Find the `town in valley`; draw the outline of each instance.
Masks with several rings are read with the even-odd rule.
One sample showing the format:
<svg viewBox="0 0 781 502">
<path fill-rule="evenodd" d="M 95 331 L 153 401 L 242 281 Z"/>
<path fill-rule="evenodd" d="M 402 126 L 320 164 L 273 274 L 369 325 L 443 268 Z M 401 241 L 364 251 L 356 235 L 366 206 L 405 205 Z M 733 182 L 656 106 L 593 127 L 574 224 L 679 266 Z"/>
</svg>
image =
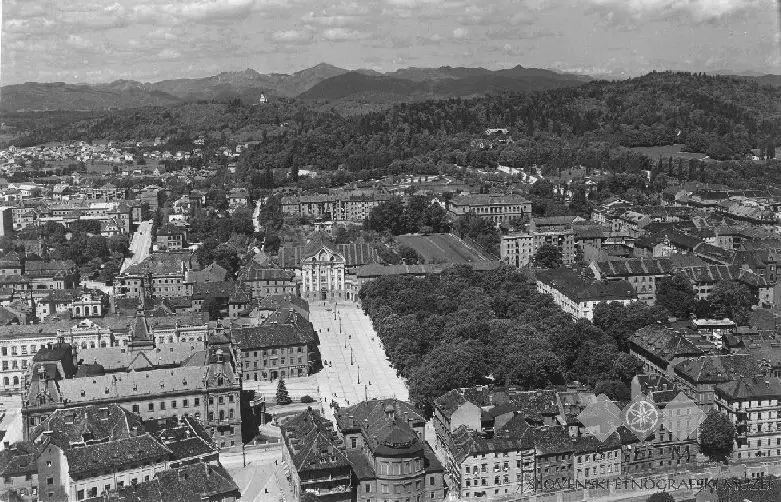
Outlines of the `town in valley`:
<svg viewBox="0 0 781 502">
<path fill-rule="evenodd" d="M 781 499 L 781 76 L 753 70 L 774 61 L 772 44 L 749 44 L 773 16 L 760 2 L 626 2 L 584 0 L 566 8 L 600 20 L 583 40 L 555 30 L 539 13 L 573 21 L 557 2 L 521 2 L 515 15 L 497 1 L 488 7 L 430 0 L 312 7 L 288 27 L 285 2 L 184 2 L 154 6 L 121 0 L 113 6 L 52 7 L 11 3 L 3 20 L 4 74 L 0 112 L 0 502 L 75 502 L 769 502 Z M 324 63 L 287 74 L 277 70 L 318 57 L 324 55 L 355 71 Z M 268 72 L 235 69 L 241 43 L 258 49 L 245 60 Z M 739 37 L 713 34 L 752 19 L 759 23 Z M 678 33 L 689 29 L 703 57 L 693 57 Z M 381 48 L 381 30 L 393 31 L 392 62 Z M 455 66 L 430 66 L 433 46 Z M 246 29 L 261 13 L 279 25 Z M 524 57 L 542 68 L 505 64 Z M 440 21 L 457 23 L 440 34 Z"/>
</svg>

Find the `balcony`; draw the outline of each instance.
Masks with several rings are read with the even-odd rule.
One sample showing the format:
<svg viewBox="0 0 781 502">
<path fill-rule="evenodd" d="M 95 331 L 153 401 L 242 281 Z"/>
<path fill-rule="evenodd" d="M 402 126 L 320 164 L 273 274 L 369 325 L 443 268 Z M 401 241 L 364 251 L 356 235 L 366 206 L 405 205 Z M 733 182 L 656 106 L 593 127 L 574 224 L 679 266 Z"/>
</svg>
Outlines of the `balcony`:
<svg viewBox="0 0 781 502">
<path fill-rule="evenodd" d="M 309 488 L 302 490 L 306 493 L 309 493 L 319 497 L 322 496 L 327 496 L 335 494 L 346 493 L 351 491 L 350 485 L 342 485 L 329 488 Z"/>
</svg>

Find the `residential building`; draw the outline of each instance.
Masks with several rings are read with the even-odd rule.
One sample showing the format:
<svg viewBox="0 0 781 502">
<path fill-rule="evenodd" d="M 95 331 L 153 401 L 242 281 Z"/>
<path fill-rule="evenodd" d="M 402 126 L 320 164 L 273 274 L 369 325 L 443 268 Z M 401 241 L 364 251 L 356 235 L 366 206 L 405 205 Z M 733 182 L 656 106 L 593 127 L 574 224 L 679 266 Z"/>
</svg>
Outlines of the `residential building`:
<svg viewBox="0 0 781 502">
<path fill-rule="evenodd" d="M 738 461 L 764 457 L 781 457 L 781 429 L 778 425 L 781 414 L 781 378 L 759 375 L 742 377 L 729 382 L 719 384 L 715 386 L 715 408 L 729 418 L 736 427 L 736 435 L 732 458 Z"/>
<path fill-rule="evenodd" d="M 244 328 L 233 334 L 237 342 L 237 347 L 240 354 L 240 366 L 244 381 L 271 381 L 293 377 L 309 376 L 311 358 L 316 351 L 317 337 L 310 322 L 293 310 L 278 311 L 266 318 L 260 326 Z"/>
<path fill-rule="evenodd" d="M 187 295 L 191 292 L 189 287 L 191 283 L 187 273 L 197 267 L 190 251 L 178 253 L 153 253 L 140 263 L 127 267 L 124 271 L 117 275 L 114 281 L 114 294 L 143 298 L 147 296 L 156 297 L 170 297 Z"/>
<path fill-rule="evenodd" d="M 534 256 L 543 245 L 550 245 L 560 249 L 563 263 L 570 266 L 574 261 L 575 256 L 574 231 L 570 230 L 554 230 L 542 232 L 527 232 L 511 233 L 501 237 L 500 252 L 500 259 L 517 267 L 527 266 L 533 263 Z"/>
<path fill-rule="evenodd" d="M 183 366 L 172 368 L 78 376 L 71 348 L 67 345 L 37 354 L 27 374 L 22 412 L 24 438 L 30 438 L 33 430 L 57 410 L 67 410 L 90 404 L 102 406 L 116 403 L 146 420 L 173 417 L 192 416 L 201 421 L 219 448 L 228 448 L 241 443 L 240 379 L 228 346 L 210 344 L 207 349 L 191 356 Z"/>
<path fill-rule="evenodd" d="M 298 295 L 298 286 L 296 281 L 294 272 L 270 266 L 264 266 L 253 260 L 238 272 L 237 281 L 243 283 L 254 299 L 261 299 L 270 295 Z"/>
<path fill-rule="evenodd" d="M 450 202 L 448 211 L 456 218 L 470 212 L 497 224 L 509 222 L 513 220 L 521 220 L 531 215 L 531 202 L 520 195 L 483 194 L 457 195 Z"/>
<path fill-rule="evenodd" d="M 351 502 L 355 493 L 353 482 L 353 469 L 347 455 L 343 440 L 335 431 L 332 423 L 310 408 L 302 413 L 283 422 L 280 427 L 283 444 L 283 461 L 289 471 L 289 478 L 294 497 L 300 500 L 307 494 L 313 495 L 319 500 L 326 500 L 330 502 Z M 358 500 L 363 501 L 365 497 L 373 497 L 378 494 L 357 490 Z"/>
<path fill-rule="evenodd" d="M 673 266 L 669 259 L 641 259 L 616 260 L 592 262 L 590 266 L 597 280 L 610 281 L 628 281 L 634 288 L 640 301 L 644 301 L 650 305 L 654 305 L 656 298 L 656 291 L 658 280 L 673 275 Z"/>
<path fill-rule="evenodd" d="M 179 227 L 172 225 L 165 225 L 157 230 L 156 235 L 156 245 L 159 250 L 168 250 L 173 251 L 182 250 L 186 244 L 186 231 Z"/>
<path fill-rule="evenodd" d="M 624 280 L 608 282 L 588 282 L 572 270 L 564 268 L 541 270 L 535 272 L 537 289 L 540 293 L 549 294 L 560 308 L 575 319 L 584 319 L 593 320 L 594 310 L 599 303 L 611 303 L 616 302 L 625 305 L 637 300 L 637 294 L 630 283 Z"/>
<path fill-rule="evenodd" d="M 347 455 L 357 479 L 356 485 L 357 499 L 362 502 L 379 499 L 398 500 L 442 501 L 445 496 L 444 470 L 425 439 L 425 419 L 411 404 L 394 399 L 374 399 L 336 410 L 336 424 L 339 435 L 344 443 Z"/>
</svg>

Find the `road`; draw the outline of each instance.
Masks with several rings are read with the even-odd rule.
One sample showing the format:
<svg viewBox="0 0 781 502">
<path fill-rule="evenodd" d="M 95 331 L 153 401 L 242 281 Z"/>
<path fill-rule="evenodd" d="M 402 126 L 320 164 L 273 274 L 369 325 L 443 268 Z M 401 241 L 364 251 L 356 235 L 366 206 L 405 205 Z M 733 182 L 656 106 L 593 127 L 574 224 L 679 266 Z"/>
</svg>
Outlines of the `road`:
<svg viewBox="0 0 781 502">
<path fill-rule="evenodd" d="M 259 216 L 262 204 L 262 199 L 258 199 L 256 203 L 253 213 L 253 219 L 252 219 L 255 232 L 260 233 L 262 229 L 259 220 Z"/>
<path fill-rule="evenodd" d="M 153 220 L 140 222 L 136 232 L 133 234 L 129 249 L 132 254 L 132 256 L 124 260 L 121 269 L 122 273 L 129 267 L 139 263 L 149 256 L 152 243 L 152 230 Z"/>
<path fill-rule="evenodd" d="M 342 407 L 355 404 L 366 399 L 394 397 L 408 402 L 409 396 L 405 383 L 391 366 L 385 354 L 384 348 L 375 333 L 370 320 L 355 304 L 346 302 L 335 304 L 331 303 L 313 302 L 310 306 L 310 319 L 315 329 L 319 330 L 321 355 L 324 363 L 329 363 L 316 375 L 325 416 L 333 420 L 333 410 L 330 406 L 330 401 L 335 401 Z"/>
<path fill-rule="evenodd" d="M 294 502 L 292 491 L 285 476 L 281 446 L 276 446 L 266 449 L 247 449 L 246 454 L 247 466 L 243 465 L 242 451 L 221 453 L 220 462 L 230 474 L 239 487 L 241 494 L 240 501 L 255 502 Z"/>
</svg>

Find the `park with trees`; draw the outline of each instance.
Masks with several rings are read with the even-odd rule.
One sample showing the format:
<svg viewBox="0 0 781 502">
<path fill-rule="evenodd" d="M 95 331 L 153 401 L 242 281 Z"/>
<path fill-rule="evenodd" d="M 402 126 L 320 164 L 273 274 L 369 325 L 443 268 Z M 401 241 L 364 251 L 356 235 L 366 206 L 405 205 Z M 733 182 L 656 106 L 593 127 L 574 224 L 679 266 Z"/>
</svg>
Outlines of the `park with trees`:
<svg viewBox="0 0 781 502">
<path fill-rule="evenodd" d="M 476 271 L 467 266 L 454 266 L 439 275 L 417 278 L 402 276 L 383 277 L 363 285 L 359 294 L 364 311 L 368 314 L 392 364 L 408 381 L 411 399 L 428 413 L 433 399 L 454 388 L 490 383 L 516 385 L 526 389 L 542 388 L 575 380 L 597 387 L 615 399 L 625 398 L 629 393 L 628 384 L 641 367 L 641 363 L 626 351 L 628 337 L 637 329 L 667 317 L 664 308 L 634 304 L 627 306 L 616 304 L 600 305 L 595 313 L 595 323 L 584 320 L 575 321 L 554 304 L 549 296 L 537 292 L 534 282 L 522 271 L 505 265 L 490 271 Z"/>
</svg>

